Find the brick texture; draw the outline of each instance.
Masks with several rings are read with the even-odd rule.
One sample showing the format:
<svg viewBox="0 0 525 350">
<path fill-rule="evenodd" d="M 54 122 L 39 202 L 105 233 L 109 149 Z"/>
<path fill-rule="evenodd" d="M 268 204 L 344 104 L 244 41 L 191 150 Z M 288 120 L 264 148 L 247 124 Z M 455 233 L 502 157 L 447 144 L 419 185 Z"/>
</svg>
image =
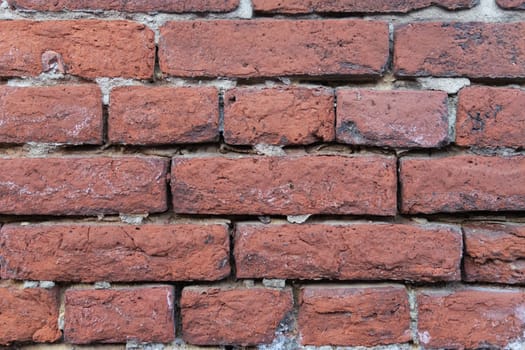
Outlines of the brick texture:
<svg viewBox="0 0 525 350">
<path fill-rule="evenodd" d="M 314 0 L 310 1 L 290 0 L 253 0 L 254 10 L 258 12 L 265 12 L 294 14 L 318 12 L 325 13 L 337 13 L 341 12 L 348 13 L 379 13 L 394 12 L 405 13 L 410 11 L 427 7 L 432 5 L 436 5 L 451 10 L 469 8 L 475 6 L 477 2 L 473 0 L 414 0 L 402 1 L 370 0 L 366 1 L 358 0 L 340 0 L 332 1 Z M 503 2 L 506 0 L 499 0 L 498 1 Z"/>
<path fill-rule="evenodd" d="M 407 213 L 423 213 L 481 211 L 517 211 L 525 209 L 525 183 L 524 178 L 525 158 L 521 156 L 508 157 L 488 156 L 462 155 L 438 158 L 402 158 L 401 163 L 400 181 L 401 186 L 402 212 Z"/>
<path fill-rule="evenodd" d="M 462 249 L 462 236 L 459 229 L 447 226 L 428 227 L 412 225 L 365 224 L 339 225 L 276 225 L 240 224 L 236 226 L 235 241 L 235 255 L 237 278 L 257 278 L 355 280 L 411 280 L 424 281 L 459 280 Z"/>
<path fill-rule="evenodd" d="M 227 143 L 238 145 L 269 144 L 274 145 L 287 145 L 308 144 L 318 142 L 329 142 L 334 140 L 335 136 L 334 123 L 335 119 L 333 90 L 327 89 L 286 88 L 264 89 L 240 88 L 227 91 L 225 97 L 224 128 L 224 138 Z"/>
<path fill-rule="evenodd" d="M 419 147 L 423 148 L 440 147 L 448 143 L 449 124 L 448 119 L 447 94 L 443 92 L 419 91 L 379 91 L 359 89 L 339 89 L 337 93 L 337 140 L 342 143 L 362 145 L 393 147 Z"/>
<path fill-rule="evenodd" d="M 512 9 L 521 10 L 525 9 L 525 1 L 521 0 L 496 0 L 497 4 L 501 7 L 505 9 Z"/>
<path fill-rule="evenodd" d="M 0 166 L 4 171 L 0 173 L 0 213 L 19 215 L 92 215 L 118 213 L 132 214 L 161 212 L 167 210 L 166 181 L 167 163 L 163 158 L 129 157 L 56 157 L 52 158 L 0 158 Z"/>
<path fill-rule="evenodd" d="M 134 87 L 115 88 L 111 93 L 111 101 L 109 113 L 109 139 L 111 143 L 148 145 L 178 143 L 197 143 L 218 141 L 219 135 L 219 117 L 218 112 L 219 92 L 214 88 Z"/>
<path fill-rule="evenodd" d="M 525 225 L 497 224 L 478 224 L 464 227 L 466 255 L 464 261 L 465 275 L 466 281 L 477 282 L 485 282 L 515 284 L 521 284 L 525 283 Z"/>
<path fill-rule="evenodd" d="M 14 7 L 25 10 L 50 11 L 57 11 L 80 10 L 88 11 L 111 10 L 129 12 L 173 12 L 177 13 L 188 12 L 225 12 L 234 10 L 239 5 L 239 0 L 205 0 L 193 1 L 151 0 L 90 0 L 86 1 L 70 0 L 60 0 L 51 2 L 43 0 L 9 0 L 8 3 Z"/>
<path fill-rule="evenodd" d="M 56 67 L 69 74 L 91 79 L 98 77 L 118 77 L 144 79 L 152 78 L 155 59 L 154 33 L 144 25 L 128 21 L 85 20 L 55 21 L 39 21 L 15 20 L 13 21 L 0 21 L 0 37 L 4 38 L 0 44 L 0 77 L 35 76 Z M 20 40 L 20 34 L 24 32 L 24 39 Z"/>
<path fill-rule="evenodd" d="M 127 226 L 119 225 L 90 225 L 33 225 L 29 226 L 7 225 L 0 230 L 0 248 L 2 252 L 3 262 L 0 268 L 0 277 L 5 279 L 84 282 L 109 281 L 171 281 L 194 280 L 216 280 L 226 277 L 229 273 L 229 235 L 225 225 L 198 225 L 192 224 Z"/>
<path fill-rule="evenodd" d="M 174 288 L 167 286 L 132 288 L 106 290 L 72 289 L 65 292 L 65 322 L 64 335 L 67 342 L 74 344 L 88 344 L 93 342 L 102 343 L 124 343 L 129 340 L 141 342 L 169 343 L 175 339 L 174 322 Z"/>
<path fill-rule="evenodd" d="M 59 314 L 58 295 L 56 290 L 34 289 L 20 289 L 12 287 L 4 287 L 0 286 L 0 345 L 8 345 L 14 342 L 36 342 L 40 343 L 57 341 L 61 337 L 61 333 L 58 327 L 58 318 Z"/>
<path fill-rule="evenodd" d="M 304 287 L 300 293 L 300 304 L 298 321 L 303 343 L 309 345 L 375 346 L 408 342 L 411 338 L 410 329 L 410 318 L 407 292 L 403 286 L 353 287 L 340 286 L 336 287 L 326 287 Z"/>
<path fill-rule="evenodd" d="M 256 157 L 228 158 L 222 157 L 174 158 L 172 162 L 172 190 L 174 211 L 178 213 L 213 214 L 249 214 L 258 215 L 265 214 L 288 215 L 315 214 L 354 214 L 393 215 L 396 211 L 396 167 L 394 158 L 378 156 L 366 157 L 320 156 L 305 156 L 303 157 Z"/>
<path fill-rule="evenodd" d="M 0 142 L 5 143 L 17 144 L 31 142 L 57 143 L 68 144 L 99 144 L 103 143 L 102 99 L 100 90 L 95 85 L 65 85 L 61 86 L 31 87 L 23 88 L 0 86 Z"/>
<path fill-rule="evenodd" d="M 188 287 L 183 289 L 181 301 L 182 323 L 182 333 L 184 340 L 191 344 L 204 345 L 230 344 L 251 345 L 271 343 L 279 324 L 292 309 L 292 294 L 290 289 L 280 290 L 261 288 L 249 288 Z"/>
<path fill-rule="evenodd" d="M 525 67 L 517 63 L 524 59 L 525 53 L 525 43 L 521 39 L 525 31 L 525 23 L 462 23 L 458 22 L 444 23 L 431 22 L 433 23 L 413 23 L 397 26 L 395 33 L 394 68 L 397 75 L 405 77 L 416 76 L 431 76 L 452 77 L 465 76 L 475 78 L 512 78 L 525 77 Z"/>
<path fill-rule="evenodd" d="M 457 136 L 456 143 L 462 146 L 486 147 L 490 148 L 501 147 L 521 148 L 525 146 L 525 116 L 523 116 L 525 92 L 518 89 L 495 88 L 489 87 L 473 87 L 460 90 L 456 129 Z"/>
<path fill-rule="evenodd" d="M 422 291 L 418 293 L 417 299 L 419 315 L 418 326 L 418 333 L 421 344 L 426 348 L 501 348 L 507 346 L 512 340 L 520 338 L 523 334 L 524 329 L 523 318 L 523 310 L 525 310 L 525 295 L 522 291 L 473 288 L 456 291 Z"/>
<path fill-rule="evenodd" d="M 220 76 L 243 77 L 297 76 L 305 75 L 316 76 L 330 75 L 345 76 L 378 76 L 383 72 L 388 59 L 389 45 L 387 24 L 383 22 L 352 20 L 325 20 L 321 21 L 307 20 L 271 20 L 261 19 L 252 21 L 229 20 L 207 21 L 189 21 L 169 22 L 161 28 L 161 36 L 159 46 L 160 66 L 163 72 L 173 76 L 190 77 L 201 77 Z M 235 46 L 235 55 L 230 51 Z"/>
</svg>

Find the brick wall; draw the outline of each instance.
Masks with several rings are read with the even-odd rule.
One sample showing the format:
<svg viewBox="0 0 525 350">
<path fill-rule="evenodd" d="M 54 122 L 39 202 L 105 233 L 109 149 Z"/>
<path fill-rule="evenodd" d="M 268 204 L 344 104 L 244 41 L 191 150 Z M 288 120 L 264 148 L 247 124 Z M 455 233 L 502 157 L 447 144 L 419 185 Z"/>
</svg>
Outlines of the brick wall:
<svg viewBox="0 0 525 350">
<path fill-rule="evenodd" d="M 31 350 L 71 350 L 85 344 L 101 349 L 216 349 L 303 350 L 385 346 L 380 349 L 525 349 L 525 10 L 524 0 L 415 0 L 397 1 L 201 0 L 189 1 L 147 0 L 2 0 L 0 14 L 0 347 Z"/>
</svg>

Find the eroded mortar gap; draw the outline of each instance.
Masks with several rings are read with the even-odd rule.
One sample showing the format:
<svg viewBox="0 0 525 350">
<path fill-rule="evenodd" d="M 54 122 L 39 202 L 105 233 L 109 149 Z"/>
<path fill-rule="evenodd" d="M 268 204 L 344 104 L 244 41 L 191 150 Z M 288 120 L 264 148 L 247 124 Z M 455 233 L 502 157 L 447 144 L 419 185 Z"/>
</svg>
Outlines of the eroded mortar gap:
<svg viewBox="0 0 525 350">
<path fill-rule="evenodd" d="M 401 158 L 403 157 L 398 157 L 396 158 L 397 176 L 397 212 L 400 216 L 403 213 L 402 208 L 402 204 L 403 200 L 402 195 L 402 188 L 401 167 Z"/>
<path fill-rule="evenodd" d="M 175 318 L 174 316 L 175 322 L 175 336 L 178 337 L 182 337 L 183 333 L 182 332 L 182 314 L 181 301 L 183 286 L 176 284 L 175 287 L 174 306 Z"/>
<path fill-rule="evenodd" d="M 412 341 L 414 345 L 419 346 L 418 323 L 418 313 L 417 294 L 415 289 L 410 285 L 406 285 L 407 292 L 408 296 L 409 305 L 410 321 L 410 328 L 412 337 Z"/>
<path fill-rule="evenodd" d="M 111 146 L 111 144 L 109 138 L 109 106 L 104 104 L 103 103 L 102 110 L 102 144 L 104 148 Z"/>
<path fill-rule="evenodd" d="M 157 45 L 155 45 L 155 54 L 154 69 L 153 73 L 152 82 L 154 83 L 159 80 L 162 80 L 163 76 L 163 74 L 160 65 L 159 50 L 159 46 Z"/>
<path fill-rule="evenodd" d="M 460 228 L 462 236 L 462 253 L 460 265 L 461 281 L 466 281 L 467 279 L 465 267 L 465 257 L 467 256 L 467 252 L 466 235 L 463 225 L 460 225 Z"/>
<path fill-rule="evenodd" d="M 167 173 L 166 184 L 166 190 L 167 210 L 163 213 L 172 213 L 174 212 L 173 201 L 173 194 L 171 190 L 171 180 L 172 182 L 171 174 L 171 170 L 173 166 L 173 158 L 171 157 L 166 157 L 168 161 Z"/>
<path fill-rule="evenodd" d="M 229 246 L 230 254 L 229 258 L 230 268 L 231 269 L 229 278 L 227 279 L 236 282 L 237 280 L 236 264 L 234 251 L 235 247 L 235 235 L 237 227 L 236 228 L 236 223 L 232 221 L 228 224 L 229 242 Z"/>
<path fill-rule="evenodd" d="M 219 136 L 220 140 L 219 140 L 221 144 L 224 143 L 224 112 L 225 106 L 224 102 L 225 88 L 220 88 L 218 94 L 219 98 L 218 101 L 219 121 Z"/>
</svg>

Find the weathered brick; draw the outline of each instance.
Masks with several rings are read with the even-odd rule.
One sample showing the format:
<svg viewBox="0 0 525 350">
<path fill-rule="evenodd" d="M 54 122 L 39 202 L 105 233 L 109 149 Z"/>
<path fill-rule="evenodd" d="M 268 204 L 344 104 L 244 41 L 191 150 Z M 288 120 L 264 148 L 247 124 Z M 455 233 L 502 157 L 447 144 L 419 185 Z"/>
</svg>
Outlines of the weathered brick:
<svg viewBox="0 0 525 350">
<path fill-rule="evenodd" d="M 166 159 L 151 157 L 53 157 L 49 158 L 4 158 L 0 159 L 0 193 L 0 213 L 19 215 L 92 215 L 118 213 L 128 214 L 161 212 L 167 210 L 167 186 L 166 182 L 168 163 Z"/>
<path fill-rule="evenodd" d="M 461 279 L 460 267 L 462 252 L 462 235 L 459 229 L 449 226 L 426 226 L 391 224 L 367 224 L 333 225 L 314 224 L 308 225 L 279 225 L 237 224 L 235 236 L 235 255 L 237 278 L 269 278 L 286 279 L 373 280 L 450 281 Z"/>
<path fill-rule="evenodd" d="M 399 1 L 377 0 L 338 0 L 334 1 L 316 0 L 309 1 L 297 0 L 253 0 L 253 5 L 256 12 L 286 13 L 289 14 L 312 13 L 336 13 L 340 12 L 347 13 L 383 13 L 392 12 L 403 13 L 435 5 L 451 10 L 469 8 L 476 5 L 478 1 L 472 0 L 411 0 Z"/>
<path fill-rule="evenodd" d="M 525 209 L 525 157 L 521 156 L 508 157 L 488 156 L 461 155 L 457 156 L 428 158 L 401 158 L 400 169 L 402 212 L 411 213 L 462 212 L 469 211 L 517 211 Z"/>
<path fill-rule="evenodd" d="M 14 20 L 0 22 L 0 36 L 2 40 L 0 44 L 0 77 L 21 76 L 35 76 L 47 70 L 55 65 L 70 74 L 86 78 L 107 77 L 121 77 L 145 79 L 152 78 L 155 58 L 155 52 L 154 33 L 144 25 L 128 21 L 86 20 L 54 21 L 42 21 Z"/>
<path fill-rule="evenodd" d="M 335 136 L 334 123 L 335 119 L 333 90 L 329 89 L 312 89 L 292 87 L 288 88 L 268 88 L 264 89 L 252 88 L 240 88 L 228 90 L 225 95 L 224 130 L 224 138 L 227 143 L 239 145 L 267 144 L 290 145 L 333 141 Z"/>
<path fill-rule="evenodd" d="M 407 342 L 411 340 L 410 327 L 410 318 L 407 292 L 403 286 L 383 286 L 360 287 L 340 286 L 333 287 L 325 286 L 315 286 L 301 288 L 298 324 L 303 344 L 308 345 L 374 346 Z"/>
<path fill-rule="evenodd" d="M 53 342 L 57 340 L 62 336 L 58 326 L 59 309 L 58 302 L 58 296 L 56 290 L 36 289 L 20 289 L 13 287 L 0 287 L 0 345 L 8 345 L 14 342 Z"/>
<path fill-rule="evenodd" d="M 61 85 L 59 86 L 35 87 L 18 87 L 0 86 L 0 142 L 18 144 L 30 142 L 59 143 L 68 144 L 102 144 L 102 99 L 100 89 L 94 85 Z"/>
<path fill-rule="evenodd" d="M 359 89 L 338 89 L 337 94 L 337 141 L 350 144 L 395 147 L 420 147 L 424 148 L 439 147 L 448 143 L 449 124 L 448 119 L 447 94 L 443 92 L 433 91 L 382 91 Z"/>
<path fill-rule="evenodd" d="M 360 156 L 356 157 L 336 156 L 285 156 L 283 157 L 245 157 L 237 158 L 215 157 L 200 157 L 174 158 L 172 162 L 172 187 L 174 211 L 178 213 L 211 214 L 264 214 L 287 215 L 314 214 L 357 214 L 394 215 L 396 211 L 396 158 L 379 156 Z"/>
<path fill-rule="evenodd" d="M 496 3 L 501 7 L 505 9 L 521 10 L 525 10 L 525 1 L 523 0 L 496 0 Z"/>
<path fill-rule="evenodd" d="M 465 277 L 467 281 L 476 282 L 485 282 L 515 284 L 519 283 L 521 284 L 525 283 L 525 225 L 497 224 L 473 224 L 464 227 L 466 255 L 464 261 Z"/>
<path fill-rule="evenodd" d="M 65 322 L 64 335 L 67 342 L 74 344 L 87 344 L 96 342 L 103 343 L 124 343 L 129 340 L 144 342 L 168 343 L 175 339 L 174 316 L 174 289 L 170 286 L 157 286 L 155 287 L 127 288 L 106 290 L 72 289 L 67 290 L 65 294 Z"/>
<path fill-rule="evenodd" d="M 525 35 L 525 22 L 511 23 L 473 23 L 453 22 L 449 23 L 433 22 L 420 22 L 398 26 L 395 31 L 394 62 L 395 73 L 400 76 L 466 76 L 474 78 L 525 78 L 525 66 L 518 63 L 525 59 L 525 43 L 522 39 Z"/>
<path fill-rule="evenodd" d="M 173 281 L 196 280 L 217 280 L 225 277 L 230 273 L 229 260 L 229 235 L 226 225 L 173 224 L 132 226 L 128 225 L 99 225 L 89 224 L 67 225 L 5 225 L 0 231 L 0 251 L 2 251 L 2 263 L 0 267 L 0 277 L 6 279 L 85 282 L 108 281 Z"/>
<path fill-rule="evenodd" d="M 179 143 L 193 143 L 217 141 L 219 136 L 219 103 L 218 91 L 214 88 L 200 88 L 148 87 L 131 86 L 117 88 L 111 91 L 111 101 L 109 113 L 109 139 L 111 143 L 139 144 L 143 145 Z"/>
<path fill-rule="evenodd" d="M 389 55 L 388 25 L 384 22 L 353 20 L 283 20 L 261 19 L 249 21 L 238 20 L 190 21 L 169 22 L 161 28 L 161 36 L 159 46 L 160 68 L 167 74 L 186 77 L 211 77 L 222 76 L 245 77 L 295 76 L 305 75 L 314 76 L 344 76 L 377 77 L 384 71 Z"/>
<path fill-rule="evenodd" d="M 525 108 L 525 92 L 518 89 L 496 88 L 479 86 L 462 89 L 459 94 L 456 130 L 457 136 L 456 144 L 463 146 L 490 147 L 525 147 L 525 116 L 522 112 Z"/>
<path fill-rule="evenodd" d="M 202 0 L 194 1 L 152 0 L 90 0 L 86 1 L 70 0 L 59 0 L 55 1 L 39 0 L 8 0 L 8 3 L 15 8 L 25 10 L 48 11 L 65 11 L 76 10 L 91 11 L 110 10 L 128 12 L 173 12 L 177 13 L 188 12 L 224 12 L 233 11 L 239 5 L 239 0 Z"/>
<path fill-rule="evenodd" d="M 525 329 L 524 319 L 525 307 L 525 295 L 522 291 L 505 289 L 469 288 L 457 291 L 437 290 L 420 291 L 417 296 L 418 310 L 418 330 L 419 340 L 426 349 L 448 348 L 450 349 L 503 348 L 511 342 L 521 337 Z"/>
<path fill-rule="evenodd" d="M 231 288 L 209 287 L 185 287 L 182 292 L 181 302 L 182 324 L 182 335 L 184 340 L 190 344 L 203 345 L 254 345 L 272 342 L 279 324 L 292 309 L 293 303 L 292 293 L 290 289 L 281 290 L 261 288 Z"/>
</svg>

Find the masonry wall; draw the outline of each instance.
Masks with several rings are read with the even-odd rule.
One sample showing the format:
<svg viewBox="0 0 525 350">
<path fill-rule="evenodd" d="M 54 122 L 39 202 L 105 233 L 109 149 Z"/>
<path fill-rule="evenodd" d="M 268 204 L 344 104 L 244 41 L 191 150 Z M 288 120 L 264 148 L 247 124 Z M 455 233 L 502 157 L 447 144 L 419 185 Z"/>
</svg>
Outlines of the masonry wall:
<svg viewBox="0 0 525 350">
<path fill-rule="evenodd" d="M 203 0 L 199 1 L 135 0 L 3 0 L 0 13 L 0 347 L 38 350 L 93 349 L 261 349 L 321 349 L 377 347 L 384 349 L 525 349 L 525 110 L 525 0 L 421 0 L 389 1 Z"/>
</svg>

